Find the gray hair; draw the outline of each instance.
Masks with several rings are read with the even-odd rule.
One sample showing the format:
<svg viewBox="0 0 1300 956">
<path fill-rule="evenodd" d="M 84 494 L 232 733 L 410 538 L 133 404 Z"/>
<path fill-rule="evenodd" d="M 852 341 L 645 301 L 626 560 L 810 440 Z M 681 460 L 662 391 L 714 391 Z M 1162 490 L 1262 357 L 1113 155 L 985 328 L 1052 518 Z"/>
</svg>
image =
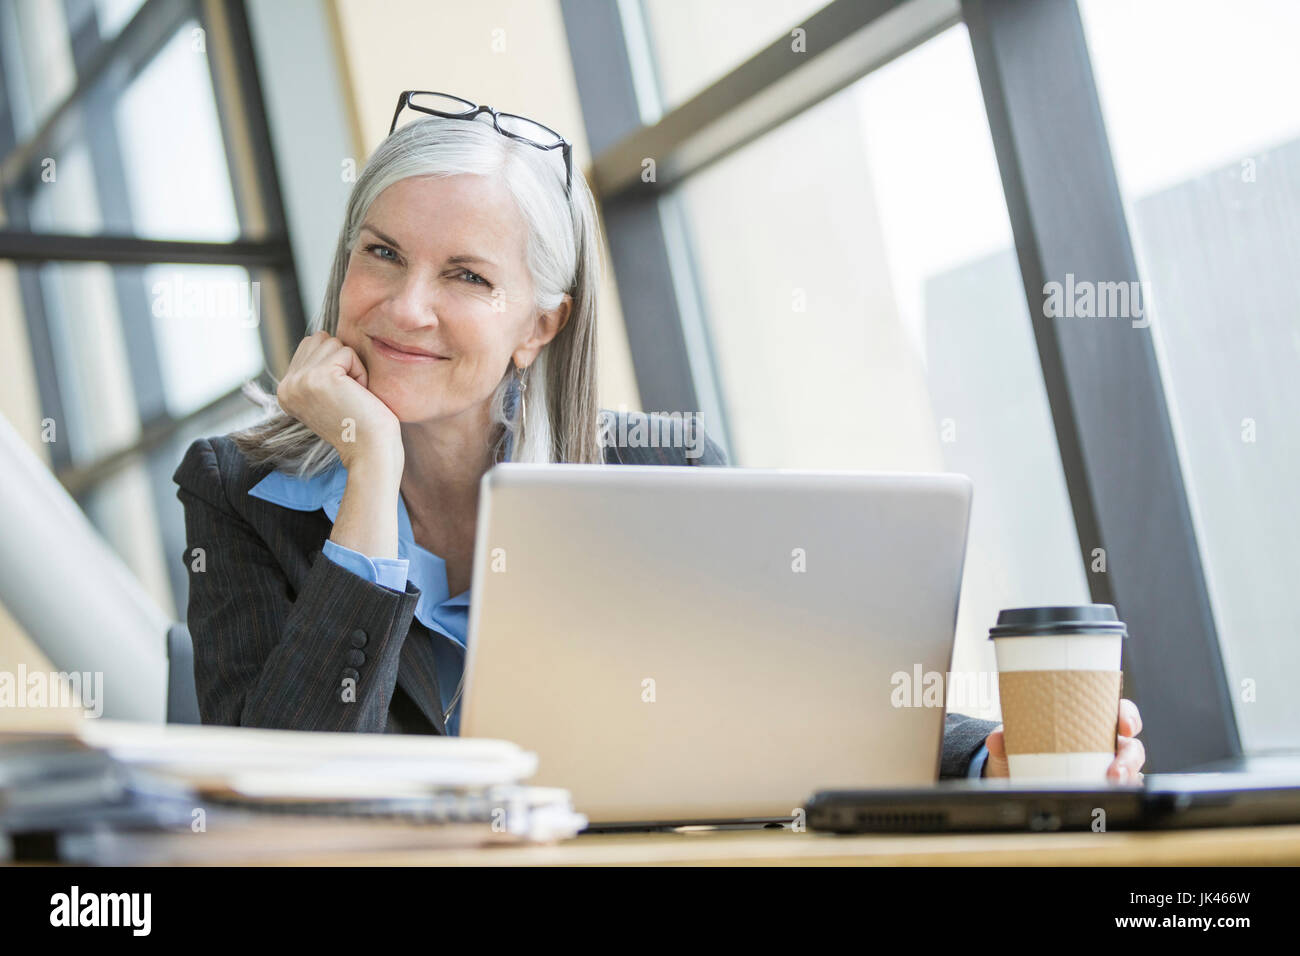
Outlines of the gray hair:
<svg viewBox="0 0 1300 956">
<path fill-rule="evenodd" d="M 566 293 L 573 297 L 568 322 L 524 372 L 526 422 L 516 416 L 517 390 L 512 362 L 490 398 L 491 421 L 500 427 L 493 458 L 500 461 L 509 438 L 511 461 L 597 463 L 603 461 L 598 420 L 596 376 L 596 307 L 602 272 L 598 220 L 593 196 L 579 167 L 572 170 L 572 202 L 565 198 L 563 165 L 558 150 L 544 151 L 499 134 L 486 114 L 474 121 L 429 117 L 407 123 L 388 136 L 371 156 L 351 192 L 322 306 L 308 327 L 307 335 L 320 330 L 337 335 L 340 294 L 352 249 L 371 204 L 388 186 L 412 176 L 499 175 L 515 200 L 528 228 L 527 263 L 533 281 L 535 309 L 543 312 L 559 307 Z M 277 469 L 307 478 L 320 473 L 340 461 L 335 448 L 280 408 L 275 397 L 251 381 L 244 386 L 244 394 L 267 411 L 268 418 L 231 436 L 252 466 L 273 463 Z"/>
</svg>

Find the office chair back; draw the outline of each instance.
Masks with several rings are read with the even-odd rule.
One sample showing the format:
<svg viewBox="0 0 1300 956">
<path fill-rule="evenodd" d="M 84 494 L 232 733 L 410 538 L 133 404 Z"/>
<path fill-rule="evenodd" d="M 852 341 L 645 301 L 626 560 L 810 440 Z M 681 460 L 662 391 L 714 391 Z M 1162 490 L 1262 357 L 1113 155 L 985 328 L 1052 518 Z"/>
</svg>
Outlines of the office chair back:
<svg viewBox="0 0 1300 956">
<path fill-rule="evenodd" d="M 166 723 L 189 724 L 201 724 L 194 673 L 194 658 L 192 640 L 186 624 L 177 622 L 171 625 L 167 634 L 168 678 L 166 710 Z"/>
</svg>

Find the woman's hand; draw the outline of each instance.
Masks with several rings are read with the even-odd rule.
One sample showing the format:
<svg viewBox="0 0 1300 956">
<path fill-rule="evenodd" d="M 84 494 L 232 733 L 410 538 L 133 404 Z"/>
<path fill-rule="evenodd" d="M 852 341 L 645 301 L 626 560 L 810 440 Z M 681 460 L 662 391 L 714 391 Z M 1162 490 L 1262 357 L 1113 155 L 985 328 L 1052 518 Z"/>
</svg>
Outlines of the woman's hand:
<svg viewBox="0 0 1300 956">
<path fill-rule="evenodd" d="M 390 409 L 368 389 L 367 372 L 355 351 L 324 331 L 318 331 L 300 342 L 276 393 L 280 407 L 338 450 L 344 467 L 350 470 L 357 460 L 376 458 L 386 465 L 395 465 L 400 473 L 404 455 L 399 421 Z"/>
<path fill-rule="evenodd" d="M 1118 718 L 1116 755 L 1105 774 L 1109 780 L 1121 783 L 1139 782 L 1144 778 L 1141 769 L 1145 761 L 1145 751 L 1142 742 L 1135 738 L 1142 728 L 1142 722 L 1137 706 L 1130 700 L 1121 698 Z M 999 724 L 987 737 L 988 756 L 984 776 L 989 777 L 1009 777 L 1009 766 L 1005 746 L 1003 725 Z"/>
</svg>

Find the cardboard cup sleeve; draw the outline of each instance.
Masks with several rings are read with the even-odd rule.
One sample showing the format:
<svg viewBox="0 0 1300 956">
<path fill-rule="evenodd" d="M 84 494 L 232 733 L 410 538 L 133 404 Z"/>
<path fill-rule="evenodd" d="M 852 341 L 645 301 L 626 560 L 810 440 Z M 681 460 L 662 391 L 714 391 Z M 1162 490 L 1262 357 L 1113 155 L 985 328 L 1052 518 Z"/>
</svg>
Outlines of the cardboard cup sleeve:
<svg viewBox="0 0 1300 956">
<path fill-rule="evenodd" d="M 1007 754 L 1114 753 L 1117 745 L 1117 728 L 1122 672 L 1090 670 L 1003 671 L 998 678 Z"/>
</svg>

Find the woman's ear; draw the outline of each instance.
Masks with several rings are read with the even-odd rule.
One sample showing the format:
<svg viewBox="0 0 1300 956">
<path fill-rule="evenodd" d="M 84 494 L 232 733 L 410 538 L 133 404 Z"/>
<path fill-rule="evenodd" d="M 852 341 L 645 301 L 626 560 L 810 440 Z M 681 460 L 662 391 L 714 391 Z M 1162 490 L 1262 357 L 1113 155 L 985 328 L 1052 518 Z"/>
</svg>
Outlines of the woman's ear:
<svg viewBox="0 0 1300 956">
<path fill-rule="evenodd" d="M 567 323 L 571 315 L 572 299 L 567 293 L 559 306 L 546 312 L 539 313 L 534 322 L 531 336 L 512 354 L 515 364 L 521 368 L 531 364 L 544 346 L 554 339 Z"/>
<path fill-rule="evenodd" d="M 539 327 L 545 331 L 546 335 L 543 345 L 553 339 L 563 328 L 567 323 L 571 315 L 572 300 L 570 296 L 566 294 L 562 302 L 554 309 L 540 315 L 538 321 Z"/>
</svg>

